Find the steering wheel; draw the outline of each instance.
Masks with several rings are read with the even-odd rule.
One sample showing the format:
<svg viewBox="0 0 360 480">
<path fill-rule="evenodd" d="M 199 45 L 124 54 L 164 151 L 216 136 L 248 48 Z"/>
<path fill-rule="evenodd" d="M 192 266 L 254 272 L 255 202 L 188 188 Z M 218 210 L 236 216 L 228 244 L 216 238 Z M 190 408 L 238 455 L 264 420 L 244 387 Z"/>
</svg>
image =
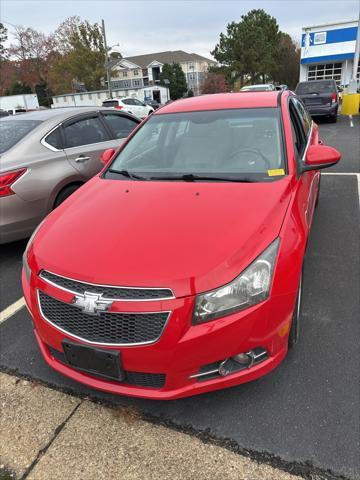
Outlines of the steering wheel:
<svg viewBox="0 0 360 480">
<path fill-rule="evenodd" d="M 233 152 L 228 159 L 228 161 L 230 161 L 236 157 L 237 155 L 246 154 L 254 154 L 262 159 L 267 169 L 271 169 L 272 167 L 270 162 L 268 158 L 259 150 L 255 148 L 251 148 L 247 147 L 245 148 L 241 148 Z"/>
</svg>

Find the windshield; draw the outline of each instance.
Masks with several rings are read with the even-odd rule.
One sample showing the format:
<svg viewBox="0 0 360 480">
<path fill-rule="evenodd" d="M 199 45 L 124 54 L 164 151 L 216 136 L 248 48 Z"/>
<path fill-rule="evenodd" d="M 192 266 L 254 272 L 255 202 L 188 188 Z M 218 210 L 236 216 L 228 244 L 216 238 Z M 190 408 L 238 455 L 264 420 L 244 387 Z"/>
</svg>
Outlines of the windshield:
<svg viewBox="0 0 360 480">
<path fill-rule="evenodd" d="M 324 93 L 328 93 L 336 91 L 336 89 L 333 82 L 328 80 L 327 81 L 325 80 L 326 81 L 307 82 L 301 83 L 300 82 L 296 88 L 296 94 L 301 95 L 313 93 L 317 93 L 319 94 Z"/>
<path fill-rule="evenodd" d="M 21 140 L 26 135 L 35 128 L 42 122 L 33 120 L 9 120 L 6 118 L 0 120 L 0 154 L 8 150 Z"/>
<path fill-rule="evenodd" d="M 276 174 L 285 175 L 281 136 L 280 111 L 276 108 L 245 109 L 217 110 L 155 115 L 146 122 L 123 149 L 112 163 L 109 172 L 114 174 L 124 172 L 128 175 L 129 173 L 146 178 L 169 179 L 185 175 L 190 176 L 237 178 L 250 177 L 254 180 L 268 179 Z"/>
</svg>

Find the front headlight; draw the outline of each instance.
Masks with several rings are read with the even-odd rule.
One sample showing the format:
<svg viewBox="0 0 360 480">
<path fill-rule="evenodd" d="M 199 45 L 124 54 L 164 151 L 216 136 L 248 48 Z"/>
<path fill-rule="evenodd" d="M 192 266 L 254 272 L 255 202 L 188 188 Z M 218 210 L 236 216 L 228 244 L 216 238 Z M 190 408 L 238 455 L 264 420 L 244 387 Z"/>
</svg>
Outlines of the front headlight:
<svg viewBox="0 0 360 480">
<path fill-rule="evenodd" d="M 209 321 L 249 307 L 265 300 L 269 294 L 279 243 L 279 238 L 277 238 L 243 272 L 229 284 L 212 291 L 201 294 L 196 297 L 195 306 L 193 316 L 193 324 L 197 324 Z"/>
</svg>

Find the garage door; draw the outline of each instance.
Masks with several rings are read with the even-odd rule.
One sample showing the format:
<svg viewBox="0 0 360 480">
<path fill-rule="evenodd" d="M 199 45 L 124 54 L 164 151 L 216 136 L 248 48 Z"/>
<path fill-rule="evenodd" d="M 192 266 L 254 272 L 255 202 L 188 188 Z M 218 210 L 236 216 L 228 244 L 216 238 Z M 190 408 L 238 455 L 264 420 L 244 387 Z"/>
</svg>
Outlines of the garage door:
<svg viewBox="0 0 360 480">
<path fill-rule="evenodd" d="M 307 75 L 307 80 L 315 80 L 334 79 L 339 87 L 341 83 L 342 63 L 332 63 L 328 64 L 309 65 Z"/>
</svg>

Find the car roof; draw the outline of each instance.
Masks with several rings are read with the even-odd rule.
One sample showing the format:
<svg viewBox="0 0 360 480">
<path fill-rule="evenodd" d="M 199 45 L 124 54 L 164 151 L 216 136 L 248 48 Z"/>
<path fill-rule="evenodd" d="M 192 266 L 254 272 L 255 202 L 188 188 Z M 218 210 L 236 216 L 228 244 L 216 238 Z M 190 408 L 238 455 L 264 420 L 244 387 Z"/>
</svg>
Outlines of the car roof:
<svg viewBox="0 0 360 480">
<path fill-rule="evenodd" d="M 73 116 L 84 113 L 88 113 L 100 111 L 104 111 L 108 112 L 110 108 L 93 106 L 87 107 L 65 107 L 42 110 L 33 111 L 24 113 L 20 115 L 5 117 L 7 121 L 26 120 L 37 120 L 41 122 L 52 119 L 55 119 L 59 121 L 67 118 Z"/>
<path fill-rule="evenodd" d="M 300 83 L 298 84 L 303 83 L 312 83 L 325 82 L 323 81 L 328 82 L 332 82 L 336 83 L 334 79 L 328 78 L 330 79 L 324 79 L 310 80 L 298 82 Z"/>
<path fill-rule="evenodd" d="M 231 109 L 246 108 L 277 107 L 279 94 L 280 96 L 282 91 L 263 91 L 255 92 L 250 91 L 245 93 L 227 93 L 203 95 L 174 101 L 166 105 L 159 110 L 153 113 L 153 115 L 159 115 L 163 114 L 194 111 L 213 110 Z"/>
<path fill-rule="evenodd" d="M 247 85 L 243 88 L 259 87 L 262 87 L 273 86 L 273 84 L 269 83 L 265 84 L 257 84 Z"/>
</svg>

